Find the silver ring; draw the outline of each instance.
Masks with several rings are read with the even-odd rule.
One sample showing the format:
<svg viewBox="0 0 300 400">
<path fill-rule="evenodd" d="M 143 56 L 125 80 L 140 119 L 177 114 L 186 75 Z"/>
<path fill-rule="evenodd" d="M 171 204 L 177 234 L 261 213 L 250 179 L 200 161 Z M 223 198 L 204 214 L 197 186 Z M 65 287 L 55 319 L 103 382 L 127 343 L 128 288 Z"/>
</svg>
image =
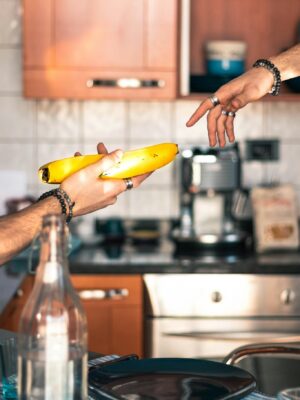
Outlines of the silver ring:
<svg viewBox="0 0 300 400">
<path fill-rule="evenodd" d="M 125 178 L 124 181 L 126 185 L 126 190 L 131 190 L 133 187 L 133 182 L 131 178 Z"/>
<path fill-rule="evenodd" d="M 210 96 L 209 98 L 213 106 L 214 107 L 215 107 L 220 104 L 220 102 L 217 96 L 213 95 L 214 96 Z"/>
<path fill-rule="evenodd" d="M 235 117 L 236 113 L 232 111 L 222 110 L 222 115 L 230 116 L 231 117 Z"/>
</svg>

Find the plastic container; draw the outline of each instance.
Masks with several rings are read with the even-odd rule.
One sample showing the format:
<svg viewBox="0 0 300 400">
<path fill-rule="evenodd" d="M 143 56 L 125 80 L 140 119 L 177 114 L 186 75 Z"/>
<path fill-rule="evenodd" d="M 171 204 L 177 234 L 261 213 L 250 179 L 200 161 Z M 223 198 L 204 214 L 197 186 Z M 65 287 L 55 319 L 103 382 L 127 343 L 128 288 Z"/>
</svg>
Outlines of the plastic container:
<svg viewBox="0 0 300 400">
<path fill-rule="evenodd" d="M 232 77 L 237 76 L 241 74 L 245 71 L 245 67 L 246 43 L 242 41 L 237 41 L 222 40 L 218 41 L 210 41 L 206 42 L 205 48 L 206 56 L 206 61 L 207 73 L 211 75 L 220 76 L 228 76 Z"/>
</svg>

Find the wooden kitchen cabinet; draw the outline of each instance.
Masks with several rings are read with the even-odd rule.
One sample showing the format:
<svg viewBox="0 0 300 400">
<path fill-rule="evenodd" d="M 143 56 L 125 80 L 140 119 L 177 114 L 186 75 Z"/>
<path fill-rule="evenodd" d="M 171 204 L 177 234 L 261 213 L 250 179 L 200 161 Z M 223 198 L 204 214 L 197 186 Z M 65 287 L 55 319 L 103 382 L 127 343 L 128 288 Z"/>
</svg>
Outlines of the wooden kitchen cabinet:
<svg viewBox="0 0 300 400">
<path fill-rule="evenodd" d="M 125 98 L 132 99 L 168 99 L 175 98 L 177 93 L 177 47 L 178 25 L 178 0 L 83 0 L 76 2 L 69 0 L 24 0 L 24 93 L 26 97 L 44 98 L 107 99 Z"/>
<path fill-rule="evenodd" d="M 34 282 L 34 276 L 27 276 L 22 283 L 11 300 L 7 305 L 3 311 L 0 316 L 0 328 L 9 330 L 14 332 L 18 331 L 19 320 L 23 309 L 31 292 Z"/>
<path fill-rule="evenodd" d="M 87 316 L 88 326 L 88 350 L 105 354 L 128 354 L 133 353 L 143 356 L 143 308 L 142 275 L 71 275 L 72 282 L 80 297 Z M 28 276 L 24 280 L 17 292 L 0 316 L 0 328 L 17 332 L 20 316 L 34 284 L 34 276 Z"/>
<path fill-rule="evenodd" d="M 71 278 L 74 286 L 80 296 L 87 315 L 89 340 L 88 347 L 90 351 L 99 352 L 105 354 L 128 354 L 133 353 L 143 356 L 143 308 L 142 275 L 72 275 Z"/>
</svg>

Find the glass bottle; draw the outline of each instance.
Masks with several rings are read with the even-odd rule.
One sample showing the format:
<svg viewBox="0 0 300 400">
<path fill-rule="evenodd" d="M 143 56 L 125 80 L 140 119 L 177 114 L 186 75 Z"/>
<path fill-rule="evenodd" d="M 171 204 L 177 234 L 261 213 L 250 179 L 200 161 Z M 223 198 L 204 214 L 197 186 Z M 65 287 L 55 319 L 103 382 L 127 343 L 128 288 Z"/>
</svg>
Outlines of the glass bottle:
<svg viewBox="0 0 300 400">
<path fill-rule="evenodd" d="M 40 261 L 37 270 L 35 282 L 32 292 L 25 306 L 20 319 L 18 349 L 18 400 L 82 400 L 87 398 L 87 330 L 86 317 L 77 294 L 72 286 L 68 269 L 67 254 L 67 242 L 66 225 L 62 216 L 56 215 L 48 215 L 43 218 L 41 237 Z"/>
</svg>

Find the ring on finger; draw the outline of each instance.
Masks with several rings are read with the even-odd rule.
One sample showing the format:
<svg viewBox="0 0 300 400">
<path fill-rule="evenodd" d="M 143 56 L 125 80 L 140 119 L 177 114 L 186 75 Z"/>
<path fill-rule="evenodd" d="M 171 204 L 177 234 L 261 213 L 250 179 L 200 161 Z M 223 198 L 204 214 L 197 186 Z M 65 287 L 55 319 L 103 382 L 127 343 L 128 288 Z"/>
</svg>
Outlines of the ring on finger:
<svg viewBox="0 0 300 400">
<path fill-rule="evenodd" d="M 217 96 L 213 95 L 209 97 L 209 99 L 211 102 L 213 106 L 214 107 L 215 107 L 220 104 L 220 102 Z"/>
<path fill-rule="evenodd" d="M 131 178 L 125 178 L 124 181 L 126 186 L 126 190 L 131 190 L 133 187 L 133 182 Z"/>
<path fill-rule="evenodd" d="M 222 115 L 224 115 L 229 116 L 234 118 L 236 115 L 236 113 L 232 111 L 222 110 Z"/>
</svg>

